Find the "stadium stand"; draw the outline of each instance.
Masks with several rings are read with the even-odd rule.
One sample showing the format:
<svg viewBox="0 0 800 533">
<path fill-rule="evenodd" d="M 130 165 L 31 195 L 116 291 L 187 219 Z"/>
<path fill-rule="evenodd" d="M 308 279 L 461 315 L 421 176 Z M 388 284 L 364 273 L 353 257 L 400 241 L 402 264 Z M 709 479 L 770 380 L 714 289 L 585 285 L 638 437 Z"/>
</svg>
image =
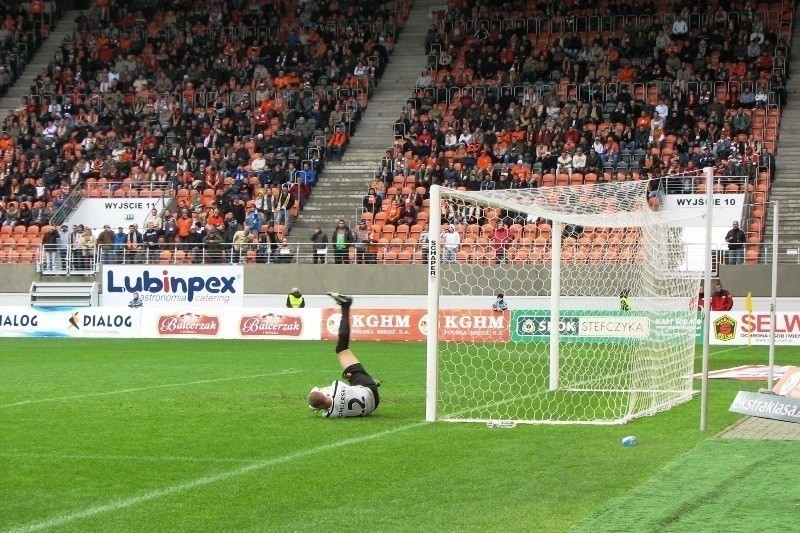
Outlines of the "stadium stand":
<svg viewBox="0 0 800 533">
<path fill-rule="evenodd" d="M 60 19 L 63 12 L 63 2 L 35 0 L 28 3 L 3 2 L 0 6 L 0 97 L 6 94 L 9 88 L 14 85 L 42 43 L 48 36 L 51 30 Z"/>
<path fill-rule="evenodd" d="M 202 214 L 216 207 L 242 225 L 245 208 L 264 198 L 280 198 L 284 183 L 292 196 L 285 205 L 290 218 L 297 215 L 323 167 L 328 146 L 340 157 L 381 74 L 407 11 L 394 3 L 361 2 L 344 11 L 337 4 L 269 1 L 245 4 L 238 10 L 223 2 L 194 2 L 134 11 L 123 7 L 94 7 L 76 21 L 76 38 L 64 44 L 50 68 L 37 77 L 29 96 L 6 121 L 5 135 L 0 140 L 5 178 L 2 211 L 4 225 L 42 228 L 60 222 L 80 197 L 176 196 L 178 207 Z M 6 241 L 6 260 L 17 260 L 21 246 L 17 241 L 11 248 Z M 266 224 L 281 209 L 262 205 Z M 292 218 L 282 220 L 287 232 Z"/>
<path fill-rule="evenodd" d="M 562 3 L 450 2 L 426 37 L 430 71 L 417 80 L 415 90 L 394 129 L 398 137 L 392 162 L 377 171 L 388 187 L 382 211 L 392 212 L 396 197 L 424 196 L 431 182 L 473 190 L 532 187 L 652 178 L 683 173 L 697 176 L 688 180 L 663 180 L 660 190 L 651 191 L 648 201 L 653 209 L 660 208 L 662 193 L 704 193 L 707 185 L 699 169 L 714 166 L 716 192 L 748 192 L 750 201 L 746 221 L 748 244 L 746 263 L 757 262 L 770 186 L 775 178 L 775 158 L 782 107 L 786 101 L 787 66 L 794 10 L 793 2 L 747 3 L 738 10 L 723 2 L 620 2 L 593 7 L 579 2 L 571 6 Z M 539 220 L 539 228 L 515 237 L 508 256 L 515 261 L 540 262 L 547 257 L 547 222 Z M 443 223 L 457 225 L 463 241 L 470 239 L 463 228 L 476 224 L 498 226 L 499 219 L 463 205 L 446 205 Z M 459 261 L 485 262 L 485 248 L 466 241 Z M 591 239 L 585 233 L 577 253 L 588 257 L 595 243 L 608 239 L 602 230 Z M 363 218 L 380 229 L 383 219 L 365 205 Z M 374 231 L 383 240 L 395 238 L 390 228 Z M 536 236 L 544 236 L 537 249 Z"/>
<path fill-rule="evenodd" d="M 747 263 L 757 262 L 777 149 L 782 106 L 786 101 L 787 68 L 795 10 L 792 2 L 730 4 L 723 1 L 683 2 L 477 2 L 452 0 L 438 12 L 425 41 L 429 70 L 421 75 L 395 126 L 396 142 L 380 167 L 362 206 L 370 260 L 403 264 L 421 261 L 430 210 L 427 190 L 434 183 L 476 190 L 651 178 L 715 167 L 716 182 L 707 185 L 702 177 L 666 183 L 650 194 L 649 203 L 658 210 L 662 192 L 743 191 L 749 194 Z M 40 76 L 26 101 L 5 122 L 9 136 L 0 138 L 4 175 L 3 225 L 14 229 L 3 238 L 3 260 L 20 261 L 39 255 L 37 235 L 82 197 L 176 196 L 177 218 L 188 218 L 204 234 L 211 210 L 219 208 L 226 260 L 234 258 L 232 240 L 253 206 L 264 216 L 256 237 L 268 242 L 269 254 L 247 249 L 243 260 L 259 261 L 277 249 L 330 157 L 340 157 L 376 85 L 409 6 L 363 1 L 343 12 L 338 4 L 266 1 L 233 9 L 223 3 L 197 2 L 139 11 L 91 9 L 79 22 L 74 42 L 66 43 L 51 70 Z M 477 213 L 470 205 L 448 205 L 446 220 L 462 233 L 464 261 L 496 261 L 498 248 L 490 245 L 505 213 Z M 547 260 L 547 222 L 511 218 L 506 259 L 525 262 Z M 595 244 L 612 237 L 600 230 L 576 237 L 577 255 L 588 257 Z M 158 260 L 204 260 L 164 243 L 170 251 Z"/>
</svg>

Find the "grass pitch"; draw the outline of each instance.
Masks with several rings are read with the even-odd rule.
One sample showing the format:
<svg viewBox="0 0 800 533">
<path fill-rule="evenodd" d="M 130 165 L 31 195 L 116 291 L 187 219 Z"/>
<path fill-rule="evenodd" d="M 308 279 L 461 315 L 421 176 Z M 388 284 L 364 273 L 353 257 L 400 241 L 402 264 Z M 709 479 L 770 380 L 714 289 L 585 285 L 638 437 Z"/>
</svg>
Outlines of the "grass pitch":
<svg viewBox="0 0 800 533">
<path fill-rule="evenodd" d="M 795 460 L 797 447 L 777 445 L 769 449 L 773 464 L 757 460 L 764 443 L 718 444 L 713 435 L 739 417 L 726 411 L 738 389 L 757 390 L 763 383 L 711 380 L 709 432 L 700 433 L 698 400 L 624 426 L 522 426 L 515 429 L 489 429 L 479 424 L 425 424 L 424 420 L 424 343 L 354 343 L 353 348 L 370 372 L 383 381 L 381 407 L 365 419 L 325 420 L 310 413 L 303 400 L 311 386 L 327 384 L 339 375 L 333 343 L 239 341 L 3 339 L 0 354 L 0 531 L 115 531 L 322 531 L 562 531 L 574 528 L 619 530 L 704 529 L 720 508 L 686 506 L 709 496 L 721 500 L 747 482 Z M 713 475 L 680 498 L 670 497 L 690 485 L 690 474 L 733 456 L 727 446 L 738 446 L 733 457 L 748 453 L 731 484 L 713 482 Z M 766 348 L 726 348 L 713 353 L 712 368 L 764 363 Z M 797 501 L 798 490 L 786 476 L 769 477 L 774 491 Z M 642 522 L 608 511 L 622 501 L 651 520 Z M 797 349 L 778 349 L 778 364 L 800 364 Z M 660 507 L 636 496 L 649 491 L 670 491 Z M 635 434 L 641 445 L 623 449 L 620 438 Z M 736 501 L 737 514 L 747 514 L 749 499 Z M 772 529 L 767 522 L 754 529 Z"/>
</svg>

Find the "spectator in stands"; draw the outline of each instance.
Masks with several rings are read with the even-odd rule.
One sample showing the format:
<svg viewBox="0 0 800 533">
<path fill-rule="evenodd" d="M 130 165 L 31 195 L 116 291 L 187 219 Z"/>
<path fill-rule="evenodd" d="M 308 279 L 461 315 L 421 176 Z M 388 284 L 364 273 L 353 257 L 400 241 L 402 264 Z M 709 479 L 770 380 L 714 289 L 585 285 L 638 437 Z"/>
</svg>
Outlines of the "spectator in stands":
<svg viewBox="0 0 800 533">
<path fill-rule="evenodd" d="M 411 198 L 405 198 L 400 209 L 397 224 L 405 224 L 410 226 L 415 222 L 417 214 L 417 208 L 412 202 Z"/>
<path fill-rule="evenodd" d="M 346 225 L 345 220 L 340 219 L 332 233 L 331 237 L 331 241 L 333 245 L 334 257 L 334 264 L 340 264 L 349 263 L 349 250 L 351 245 L 354 241 L 353 233 Z"/>
<path fill-rule="evenodd" d="M 80 239 L 79 237 L 77 254 L 78 260 L 78 268 L 84 270 L 94 269 L 94 261 L 96 245 L 96 240 L 90 228 L 85 228 L 82 233 Z"/>
<path fill-rule="evenodd" d="M 326 263 L 328 244 L 328 236 L 323 232 L 321 227 L 317 225 L 310 239 L 313 244 L 312 251 L 313 256 L 312 259 L 313 264 L 322 264 Z"/>
<path fill-rule="evenodd" d="M 145 231 L 142 235 L 142 239 L 143 251 L 145 255 L 144 261 L 148 263 L 156 261 L 159 255 L 160 250 L 159 241 L 160 231 L 156 227 L 154 222 L 150 220 L 147 224 Z"/>
<path fill-rule="evenodd" d="M 273 222 L 268 222 L 265 231 L 259 233 L 258 239 L 257 252 L 257 263 L 269 263 L 273 261 L 279 242 L 275 231 Z"/>
<path fill-rule="evenodd" d="M 749 133 L 751 125 L 751 120 L 749 115 L 744 112 L 743 108 L 739 107 L 737 111 L 732 120 L 733 132 L 735 134 L 745 133 Z"/>
<path fill-rule="evenodd" d="M 112 255 L 109 262 L 115 263 L 119 263 L 123 262 L 127 237 L 123 227 L 120 226 L 114 236 Z"/>
<path fill-rule="evenodd" d="M 256 208 L 256 204 L 251 204 L 248 208 L 247 214 L 245 220 L 245 224 L 250 230 L 253 235 L 257 235 L 265 221 L 263 216 Z"/>
<path fill-rule="evenodd" d="M 396 225 L 398 224 L 401 216 L 401 208 L 399 203 L 399 199 L 396 197 L 391 200 L 390 204 L 385 211 L 386 215 L 386 224 Z"/>
<path fill-rule="evenodd" d="M 32 221 L 32 214 L 27 202 L 21 202 L 19 207 L 18 218 L 18 225 L 28 228 Z"/>
<path fill-rule="evenodd" d="M 224 244 L 223 231 L 221 228 L 208 224 L 206 227 L 206 235 L 204 236 L 202 241 L 204 246 L 205 258 L 205 262 L 210 263 L 220 263 L 224 262 L 223 251 L 223 242 Z"/>
<path fill-rule="evenodd" d="M 185 242 L 189 235 L 194 222 L 187 208 L 182 208 L 179 213 L 179 217 L 176 221 L 177 231 L 177 242 Z"/>
<path fill-rule="evenodd" d="M 497 260 L 501 263 L 505 263 L 507 256 L 508 249 L 513 239 L 509 230 L 509 220 L 505 219 L 501 221 L 497 221 L 497 225 L 492 235 L 492 245 L 495 251 Z"/>
<path fill-rule="evenodd" d="M 287 237 L 283 237 L 280 242 L 275 253 L 275 262 L 284 264 L 291 263 L 295 262 L 295 252 L 290 243 Z"/>
<path fill-rule="evenodd" d="M 45 260 L 43 268 L 45 272 L 50 271 L 59 270 L 61 266 L 58 241 L 58 234 L 55 227 L 50 227 L 49 229 L 42 238 L 42 243 L 45 256 Z"/>
<path fill-rule="evenodd" d="M 374 263 L 374 260 L 369 252 L 369 246 L 373 244 L 372 231 L 367 226 L 367 222 L 363 219 L 359 221 L 358 226 L 354 234 L 355 263 L 362 264 Z"/>
<path fill-rule="evenodd" d="M 166 243 L 173 244 L 177 242 L 178 238 L 178 222 L 172 215 L 171 210 L 167 209 L 164 214 L 161 231 L 161 236 Z"/>
<path fill-rule="evenodd" d="M 68 263 L 69 249 L 72 239 L 71 234 L 67 225 L 62 225 L 59 230 L 58 237 L 58 245 L 62 268 L 66 267 Z"/>
<path fill-rule="evenodd" d="M 143 222 L 143 227 L 148 228 L 151 222 L 156 230 L 160 230 L 162 226 L 163 222 L 162 218 L 159 215 L 157 209 L 153 208 L 148 214 L 145 218 Z"/>
<path fill-rule="evenodd" d="M 347 135 L 340 126 L 337 126 L 333 134 L 327 144 L 327 150 L 326 155 L 329 160 L 336 160 L 341 159 L 344 152 L 344 149 L 348 141 Z"/>
<path fill-rule="evenodd" d="M 290 232 L 292 220 L 291 210 L 294 205 L 295 200 L 289 189 L 288 184 L 285 183 L 281 185 L 280 192 L 276 200 L 275 217 L 275 222 L 279 225 L 284 224 L 286 233 Z"/>
<path fill-rule="evenodd" d="M 257 233 L 253 233 L 249 227 L 245 226 L 234 234 L 232 241 L 232 249 L 231 262 L 244 262 L 248 251 L 254 250 L 253 243 L 255 242 Z"/>
<path fill-rule="evenodd" d="M 125 263 L 137 263 L 143 261 L 145 249 L 144 246 L 143 235 L 138 230 L 137 225 L 133 224 L 128 227 L 128 233 L 126 238 L 125 253 L 123 261 Z"/>
<path fill-rule="evenodd" d="M 7 206 L 5 214 L 3 225 L 8 226 L 14 227 L 20 224 L 20 215 L 18 206 L 16 202 L 12 202 Z"/>
<path fill-rule="evenodd" d="M 96 241 L 100 254 L 100 261 L 103 263 L 108 264 L 113 262 L 115 235 L 109 224 L 106 224 L 98 235 Z"/>
<path fill-rule="evenodd" d="M 444 263 L 453 264 L 457 263 L 457 253 L 460 249 L 461 239 L 459 233 L 455 231 L 454 227 L 450 225 L 443 233 L 442 238 L 444 245 Z"/>
<path fill-rule="evenodd" d="M 728 264 L 742 264 L 744 261 L 744 246 L 747 241 L 746 235 L 739 227 L 739 221 L 733 221 L 732 225 L 732 229 L 728 231 L 725 237 L 725 240 L 728 244 Z"/>
<path fill-rule="evenodd" d="M 362 202 L 362 206 L 365 212 L 376 214 L 382 210 L 381 202 L 376 193 L 375 188 L 370 188 L 367 195 L 364 196 Z"/>
<path fill-rule="evenodd" d="M 187 250 L 192 262 L 195 263 L 202 263 L 204 259 L 203 247 L 204 241 L 206 235 L 204 226 L 199 222 L 196 222 L 190 229 L 189 235 L 183 243 Z"/>
</svg>

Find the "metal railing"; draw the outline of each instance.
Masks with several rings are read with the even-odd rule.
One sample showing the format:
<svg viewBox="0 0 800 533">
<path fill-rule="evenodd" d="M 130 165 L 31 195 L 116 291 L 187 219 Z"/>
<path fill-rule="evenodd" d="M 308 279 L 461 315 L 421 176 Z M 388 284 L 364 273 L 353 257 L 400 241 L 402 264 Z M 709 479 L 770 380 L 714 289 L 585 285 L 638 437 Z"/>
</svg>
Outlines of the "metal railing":
<svg viewBox="0 0 800 533">
<path fill-rule="evenodd" d="M 339 251 L 331 243 L 320 250 L 314 243 L 292 243 L 274 248 L 256 243 L 237 245 L 226 243 L 218 245 L 198 244 L 140 244 L 136 249 L 123 245 L 85 247 L 81 245 L 40 245 L 25 252 L 3 253 L 7 263 L 35 263 L 39 272 L 44 275 L 95 275 L 102 265 L 169 264 L 356 264 L 391 265 L 427 265 L 427 243 L 397 241 L 374 243 L 362 246 L 351 245 Z M 446 262 L 465 265 L 472 264 L 490 265 L 504 263 L 525 266 L 550 263 L 550 244 L 530 244 L 519 240 L 500 248 L 489 242 L 476 242 L 467 240 L 451 253 L 442 255 Z M 636 261 L 637 243 L 626 242 L 600 245 L 589 243 L 576 243 L 565 240 L 562 251 L 562 262 L 583 265 L 629 264 Z M 800 242 L 782 243 L 778 255 L 778 264 L 800 264 Z M 771 264 L 770 245 L 747 245 L 759 247 L 758 256 L 747 255 L 744 260 L 746 265 Z M 712 274 L 718 274 L 720 265 L 734 263 L 731 254 L 724 249 L 713 249 Z"/>
<path fill-rule="evenodd" d="M 51 225 L 56 226 L 62 224 L 80 201 L 82 197 L 82 193 L 79 187 L 75 189 L 73 189 L 51 219 Z"/>
<path fill-rule="evenodd" d="M 483 27 L 488 31 L 494 26 L 502 30 L 512 29 L 520 25 L 527 34 L 536 34 L 539 41 L 547 42 L 567 32 L 577 32 L 583 36 L 588 33 L 611 32 L 633 28 L 645 30 L 673 23 L 677 16 L 674 12 L 647 14 L 590 16 L 582 15 L 561 15 L 525 16 L 518 13 L 496 18 L 490 14 L 488 17 L 455 20 L 444 18 L 438 22 L 440 29 L 447 32 L 459 26 L 470 36 Z M 790 9 L 757 9 L 751 14 L 765 23 L 765 30 L 771 30 L 783 38 L 790 32 L 793 21 L 793 14 Z M 703 27 L 715 22 L 725 25 L 731 20 L 738 21 L 742 13 L 736 11 L 724 12 L 709 11 L 701 13 L 692 13 L 687 21 L 690 30 Z"/>
</svg>

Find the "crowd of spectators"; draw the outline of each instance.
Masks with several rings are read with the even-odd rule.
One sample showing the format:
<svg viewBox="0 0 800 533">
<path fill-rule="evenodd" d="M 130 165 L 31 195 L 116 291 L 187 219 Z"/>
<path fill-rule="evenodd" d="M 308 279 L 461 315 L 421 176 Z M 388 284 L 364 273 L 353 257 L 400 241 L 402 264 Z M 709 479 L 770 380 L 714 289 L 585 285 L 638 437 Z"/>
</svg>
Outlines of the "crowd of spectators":
<svg viewBox="0 0 800 533">
<path fill-rule="evenodd" d="M 431 184 L 485 190 L 656 178 L 684 173 L 690 179 L 669 181 L 671 190 L 662 185 L 649 193 L 651 207 L 658 209 L 663 193 L 692 193 L 704 191 L 703 168 L 714 167 L 716 176 L 740 177 L 716 180 L 714 187 L 729 191 L 767 191 L 775 175 L 774 152 L 781 107 L 786 101 L 786 76 L 793 7 L 771 4 L 768 10 L 754 2 L 640 2 L 576 3 L 542 2 L 527 4 L 491 1 L 483 2 L 451 2 L 442 14 L 440 23 L 432 25 L 424 43 L 430 66 L 417 80 L 414 94 L 395 123 L 396 147 L 386 155 L 364 201 L 365 218 L 395 225 L 408 222 L 398 211 L 424 197 Z M 474 224 L 469 206 L 445 205 L 442 223 Z"/>
<path fill-rule="evenodd" d="M 28 63 L 40 46 L 62 14 L 62 7 L 60 2 L 50 2 L 46 4 L 41 0 L 36 0 L 25 4 L 18 2 L 3 2 L 0 6 L 0 97 L 4 96 L 8 90 L 19 78 Z"/>
<path fill-rule="evenodd" d="M 396 146 L 388 152 L 364 202 L 365 222 L 391 218 L 393 226 L 425 223 L 427 189 L 433 183 L 478 190 L 656 177 L 714 166 L 718 175 L 744 175 L 750 188 L 775 178 L 774 153 L 780 106 L 786 99 L 786 68 L 793 11 L 770 3 L 767 12 L 752 2 L 620 2 L 611 4 L 542 2 L 527 4 L 492 1 L 451 2 L 425 38 L 431 66 L 417 81 L 417 88 L 395 124 Z M 75 21 L 83 30 L 74 41 L 65 42 L 50 69 L 32 87 L 33 96 L 4 122 L 16 150 L 4 169 L 4 185 L 40 184 L 27 167 L 40 168 L 43 185 L 55 205 L 71 188 L 92 179 L 129 186 L 154 180 L 171 182 L 178 191 L 178 214 L 203 217 L 214 207 L 245 225 L 235 206 L 258 207 L 266 226 L 271 218 L 288 233 L 292 216 L 310 193 L 325 159 L 339 157 L 387 59 L 399 22 L 382 4 L 295 3 L 267 2 L 254 9 L 242 3 L 174 1 L 151 11 L 128 12 L 125 8 L 93 9 Z M 698 192 L 701 181 L 692 179 L 680 192 Z M 17 190 L 11 187 L 4 196 L 11 203 Z"/>
<path fill-rule="evenodd" d="M 178 215 L 213 219 L 213 209 L 245 226 L 244 209 L 255 208 L 264 219 L 256 234 L 273 222 L 288 234 L 292 220 L 315 185 L 326 158 L 341 157 L 386 63 L 406 13 L 396 13 L 396 2 L 367 1 L 350 4 L 272 0 L 257 2 L 192 1 L 172 0 L 150 8 L 128 8 L 126 2 L 99 2 L 76 18 L 76 37 L 64 41 L 50 64 L 31 85 L 31 94 L 4 120 L 0 134 L 0 195 L 0 225 L 48 225 L 54 212 L 74 189 L 83 187 L 85 196 L 133 196 L 157 183 L 166 184 L 178 195 Z"/>
</svg>

